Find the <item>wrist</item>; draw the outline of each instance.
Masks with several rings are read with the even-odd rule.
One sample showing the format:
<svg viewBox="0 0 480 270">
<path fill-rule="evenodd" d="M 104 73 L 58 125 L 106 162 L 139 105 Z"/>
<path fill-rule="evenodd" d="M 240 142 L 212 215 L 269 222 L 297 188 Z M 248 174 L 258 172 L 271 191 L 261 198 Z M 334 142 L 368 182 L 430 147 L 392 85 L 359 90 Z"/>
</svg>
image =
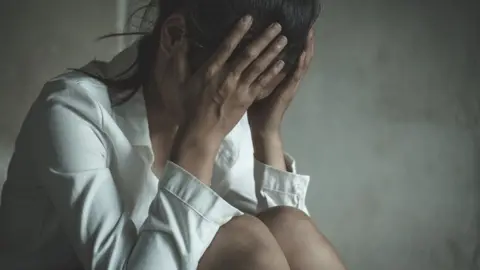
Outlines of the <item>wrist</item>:
<svg viewBox="0 0 480 270">
<path fill-rule="evenodd" d="M 174 146 L 171 153 L 171 160 L 193 175 L 205 184 L 210 185 L 214 163 L 221 143 L 221 140 L 216 137 L 200 131 L 188 131 L 184 130 L 179 132 L 176 137 Z"/>
<path fill-rule="evenodd" d="M 256 160 L 270 166 L 280 170 L 286 170 L 286 166 L 283 151 L 283 145 L 280 134 L 277 132 L 270 133 L 256 134 L 252 135 L 253 144 L 254 148 L 254 156 Z"/>
<path fill-rule="evenodd" d="M 209 135 L 190 134 L 183 137 L 180 141 L 179 152 L 187 151 L 191 149 L 200 154 L 207 156 L 215 156 L 220 148 L 221 140 Z"/>
<path fill-rule="evenodd" d="M 179 144 L 180 148 L 177 150 L 185 150 L 190 148 L 199 150 L 198 151 L 207 155 L 216 155 L 224 138 L 218 134 L 216 134 L 214 130 L 207 128 L 203 125 L 197 125 L 193 123 L 187 123 L 178 130 L 177 137 Z"/>
<path fill-rule="evenodd" d="M 274 145 L 276 144 L 281 146 L 282 143 L 280 131 L 276 130 L 252 130 L 252 139 L 254 143 L 260 146 L 267 145 Z"/>
</svg>

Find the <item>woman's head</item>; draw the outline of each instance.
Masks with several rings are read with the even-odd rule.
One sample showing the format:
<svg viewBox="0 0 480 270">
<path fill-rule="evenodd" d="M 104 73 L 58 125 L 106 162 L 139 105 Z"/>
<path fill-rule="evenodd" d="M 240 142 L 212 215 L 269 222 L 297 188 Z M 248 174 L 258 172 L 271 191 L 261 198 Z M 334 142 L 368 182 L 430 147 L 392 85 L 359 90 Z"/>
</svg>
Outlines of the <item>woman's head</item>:
<svg viewBox="0 0 480 270">
<path fill-rule="evenodd" d="M 189 59 L 191 70 L 196 70 L 218 47 L 237 21 L 242 17 L 248 14 L 254 18 L 254 23 L 250 32 L 239 47 L 239 51 L 267 28 L 271 24 L 278 21 L 282 26 L 282 34 L 286 36 L 289 41 L 282 58 L 286 63 L 287 69 L 293 67 L 305 46 L 306 38 L 308 32 L 318 16 L 320 9 L 319 0 L 158 0 L 159 12 L 156 24 L 160 27 L 174 14 L 182 14 L 185 20 L 186 34 L 190 42 L 189 47 Z M 156 31 L 161 31 L 158 27 Z"/>
<path fill-rule="evenodd" d="M 162 66 L 161 69 L 168 69 L 168 59 L 176 42 L 188 42 L 188 62 L 190 71 L 194 72 L 214 53 L 237 21 L 247 14 L 251 15 L 254 20 L 253 26 L 233 55 L 233 57 L 268 27 L 271 23 L 278 22 L 282 27 L 282 34 L 288 38 L 288 44 L 281 56 L 285 63 L 285 71 L 293 70 L 301 53 L 304 49 L 308 32 L 319 15 L 320 9 L 319 0 L 153 0 L 149 7 L 154 7 L 158 9 L 157 17 L 152 31 L 141 38 L 138 49 L 138 56 L 133 66 L 134 70 L 134 75 L 126 79 L 111 80 L 107 79 L 106 83 L 124 92 L 137 89 L 141 86 L 148 83 L 158 66 Z"/>
</svg>

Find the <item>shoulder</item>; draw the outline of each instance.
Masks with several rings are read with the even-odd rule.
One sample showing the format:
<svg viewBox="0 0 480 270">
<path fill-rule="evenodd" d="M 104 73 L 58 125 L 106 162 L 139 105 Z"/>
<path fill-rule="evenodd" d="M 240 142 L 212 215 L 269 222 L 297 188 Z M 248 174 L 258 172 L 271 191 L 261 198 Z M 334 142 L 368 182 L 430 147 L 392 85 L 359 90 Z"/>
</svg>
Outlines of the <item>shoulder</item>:
<svg viewBox="0 0 480 270">
<path fill-rule="evenodd" d="M 104 141 L 104 120 L 107 114 L 111 112 L 111 106 L 106 86 L 99 81 L 79 72 L 69 72 L 60 75 L 48 81 L 43 87 L 39 95 L 32 105 L 23 122 L 16 141 L 16 149 L 46 147 L 56 145 L 63 143 L 66 145 L 74 141 L 93 141 L 93 139 Z"/>
<path fill-rule="evenodd" d="M 103 120 L 106 113 L 111 110 L 107 89 L 102 83 L 79 72 L 69 72 L 56 77 L 48 81 L 44 86 L 40 94 L 30 109 L 23 123 L 16 141 L 15 151 L 18 159 L 34 160 L 38 164 L 46 164 L 50 167 L 65 171 L 78 171 L 92 169 L 103 166 L 108 150 L 108 146 L 104 132 Z"/>
<path fill-rule="evenodd" d="M 112 110 L 108 90 L 105 84 L 85 74 L 75 71 L 62 74 L 48 81 L 43 87 L 39 96 L 32 107 L 32 111 L 35 111 L 35 116 L 50 116 L 57 111 L 53 108 L 61 107 L 65 110 L 72 111 L 84 120 L 92 123 L 96 125 L 100 128 L 102 125 L 103 113 L 111 114 Z"/>
</svg>

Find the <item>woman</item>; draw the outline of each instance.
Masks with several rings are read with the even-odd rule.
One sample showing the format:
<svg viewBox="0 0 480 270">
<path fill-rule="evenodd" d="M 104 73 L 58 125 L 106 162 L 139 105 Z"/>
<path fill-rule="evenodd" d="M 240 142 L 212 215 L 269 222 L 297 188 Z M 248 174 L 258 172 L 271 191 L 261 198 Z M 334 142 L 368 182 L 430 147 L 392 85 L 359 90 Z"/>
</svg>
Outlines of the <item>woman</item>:
<svg viewBox="0 0 480 270">
<path fill-rule="evenodd" d="M 344 269 L 334 251 L 308 218 L 304 200 L 309 177 L 296 174 L 293 160 L 283 154 L 279 130 L 282 118 L 313 55 L 313 34 L 307 35 L 318 14 L 318 2 L 313 0 L 234 0 L 186 1 L 163 0 L 158 3 L 160 12 L 153 31 L 108 63 L 93 62 L 80 70 L 61 75 L 47 83 L 28 114 L 18 138 L 4 189 L 0 215 L 0 265 L 5 269 L 268 269 Z"/>
</svg>

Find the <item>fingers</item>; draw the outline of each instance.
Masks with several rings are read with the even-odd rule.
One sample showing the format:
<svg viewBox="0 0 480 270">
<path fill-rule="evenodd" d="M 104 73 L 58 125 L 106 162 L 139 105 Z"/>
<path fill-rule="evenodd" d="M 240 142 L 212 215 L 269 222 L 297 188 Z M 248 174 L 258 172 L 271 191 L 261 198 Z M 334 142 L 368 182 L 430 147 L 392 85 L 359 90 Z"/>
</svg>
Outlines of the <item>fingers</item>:
<svg viewBox="0 0 480 270">
<path fill-rule="evenodd" d="M 277 36 L 281 32 L 282 28 L 279 23 L 274 23 L 256 40 L 248 46 L 238 60 L 236 60 L 233 66 L 233 73 L 238 75 L 242 74 L 245 69 L 262 54 L 262 53 Z M 286 42 L 286 37 L 285 40 L 279 40 L 280 43 Z M 257 76 L 262 72 L 263 72 L 266 67 L 259 72 L 258 72 Z M 272 49 L 276 49 L 276 47 Z"/>
<path fill-rule="evenodd" d="M 304 51 L 301 55 L 298 62 L 297 67 L 292 75 L 286 78 L 286 79 L 273 93 L 276 97 L 281 99 L 288 103 L 292 100 L 305 73 L 306 68 L 308 60 L 307 57 L 307 53 Z"/>
<path fill-rule="evenodd" d="M 187 42 L 183 42 L 177 49 L 176 54 L 174 66 L 176 72 L 178 77 L 179 81 L 183 83 L 187 78 L 189 76 L 188 71 L 189 71 L 188 66 L 188 46 Z"/>
<path fill-rule="evenodd" d="M 301 55 L 296 69 L 292 77 L 292 83 L 296 84 L 297 83 L 300 81 L 303 76 L 304 72 L 306 68 L 307 62 L 307 54 L 305 50 Z"/>
<path fill-rule="evenodd" d="M 240 20 L 229 35 L 223 42 L 217 51 L 211 58 L 207 63 L 208 68 L 210 73 L 216 73 L 222 68 L 238 45 L 241 41 L 252 25 L 253 19 L 251 16 L 247 15 Z"/>
<path fill-rule="evenodd" d="M 271 64 L 278 56 L 280 54 L 287 44 L 287 39 L 285 36 L 281 36 L 271 45 L 270 45 L 268 49 L 249 66 L 242 76 L 242 81 L 248 85 L 252 84 L 256 80 L 257 80 L 260 75 L 265 72 Z M 276 69 L 274 69 L 266 73 L 271 76 L 271 72 Z M 264 80 L 264 76 L 262 76 L 262 80 Z"/>
<path fill-rule="evenodd" d="M 314 54 L 314 50 L 315 46 L 314 47 L 315 37 L 314 31 L 312 28 L 309 32 L 309 34 L 307 40 L 306 48 L 307 58 L 306 68 L 308 69 L 309 66 L 313 58 Z"/>
<path fill-rule="evenodd" d="M 279 60 L 273 65 L 265 72 L 261 75 L 258 78 L 251 86 L 251 90 L 256 91 L 260 91 L 264 89 L 268 86 L 271 81 L 282 71 L 285 65 L 285 63 L 283 60 Z"/>
<path fill-rule="evenodd" d="M 310 30 L 307 39 L 306 47 L 299 59 L 296 69 L 293 74 L 289 80 L 285 85 L 285 89 L 290 89 L 295 88 L 295 90 L 308 69 L 312 59 L 313 59 L 314 49 L 314 35 L 313 30 Z"/>
</svg>

